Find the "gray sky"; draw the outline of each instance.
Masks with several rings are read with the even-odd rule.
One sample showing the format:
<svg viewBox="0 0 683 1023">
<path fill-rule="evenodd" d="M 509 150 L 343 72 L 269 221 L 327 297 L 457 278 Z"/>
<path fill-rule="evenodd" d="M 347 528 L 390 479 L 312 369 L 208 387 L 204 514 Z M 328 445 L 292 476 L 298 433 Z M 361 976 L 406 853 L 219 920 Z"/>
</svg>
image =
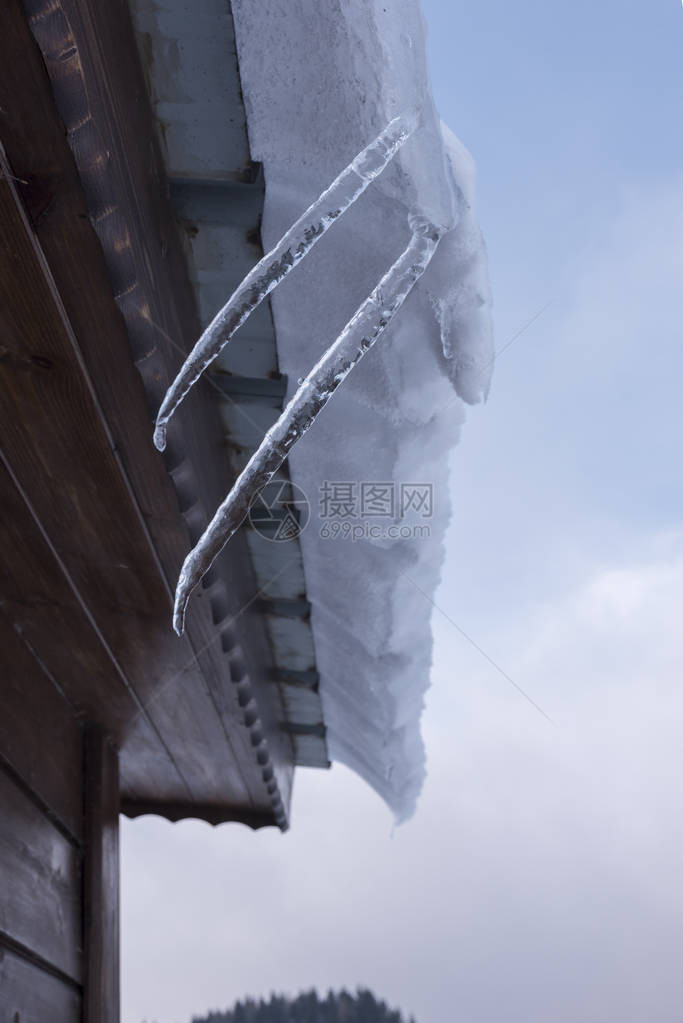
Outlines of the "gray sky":
<svg viewBox="0 0 683 1023">
<path fill-rule="evenodd" d="M 123 823 L 123 1023 L 187 1023 L 192 1013 L 227 1006 L 240 995 L 364 984 L 423 1023 L 679 1021 L 683 932 L 683 741 L 683 530 L 680 471 L 683 292 L 683 145 L 681 141 L 683 12 L 679 2 L 453 2 L 422 0 L 429 26 L 432 79 L 439 112 L 472 151 L 479 168 L 479 212 L 488 243 L 499 349 L 550 300 L 551 305 L 500 357 L 488 406 L 472 411 L 451 465 L 455 509 L 443 582 L 435 615 L 434 680 L 423 722 L 429 775 L 416 817 L 393 833 L 389 811 L 362 782 L 345 769 L 298 772 L 290 833 L 152 819 Z M 465 639 L 453 621 L 554 720 L 552 725 Z"/>
</svg>

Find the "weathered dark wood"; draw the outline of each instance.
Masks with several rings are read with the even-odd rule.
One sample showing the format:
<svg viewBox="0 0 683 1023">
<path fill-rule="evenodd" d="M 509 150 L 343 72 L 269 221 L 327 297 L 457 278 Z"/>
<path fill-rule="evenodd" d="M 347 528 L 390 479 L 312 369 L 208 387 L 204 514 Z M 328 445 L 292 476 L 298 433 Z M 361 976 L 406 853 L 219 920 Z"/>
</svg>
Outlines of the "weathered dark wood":
<svg viewBox="0 0 683 1023">
<path fill-rule="evenodd" d="M 77 1023 L 81 1023 L 82 1001 L 80 993 L 75 987 L 46 972 L 31 962 L 5 948 L 0 941 L 0 1023 Z"/>
<path fill-rule="evenodd" d="M 120 904 L 119 887 L 119 783 L 117 754 L 105 733 L 100 728 L 87 728 L 85 740 L 85 844 L 83 901 L 84 923 L 84 1000 L 83 1023 L 119 1023 L 119 996 L 120 946 L 119 923 Z"/>
<path fill-rule="evenodd" d="M 168 188 L 126 0 L 56 0 L 24 0 L 33 15 L 32 28 L 39 41 L 86 192 L 86 202 L 92 218 L 115 204 L 116 210 L 95 224 L 138 369 L 144 380 L 151 413 L 155 413 L 166 388 L 200 330 L 181 245 L 168 198 Z M 270 654 L 264 625 L 258 613 L 243 610 L 258 594 L 244 539 L 238 536 L 222 554 L 214 574 L 223 578 L 222 594 L 230 618 L 240 614 L 238 628 L 252 688 L 269 736 L 269 755 L 284 805 L 289 803 L 293 766 L 293 750 L 273 724 L 282 717 L 278 692 L 263 684 Z M 186 517 L 193 543 L 233 482 L 223 446 L 221 420 L 205 383 L 187 398 L 171 436 L 171 448 L 186 455 L 178 473 L 185 481 L 179 492 L 182 507 L 192 502 Z M 238 762 L 245 765 L 245 781 L 256 806 L 263 800 L 264 791 L 259 766 L 254 773 L 254 736 L 243 726 L 212 621 L 211 594 L 197 593 L 187 634 L 200 661 L 208 689 Z M 147 429 L 144 451 L 149 461 L 143 466 L 140 434 L 134 434 L 130 463 L 137 463 L 140 478 L 130 476 L 133 489 L 144 494 L 143 478 L 155 479 L 151 461 L 161 464 Z M 170 549 L 157 534 L 159 512 L 149 523 L 169 583 L 174 588 L 178 569 L 187 551 L 187 541 Z M 89 358 L 87 334 L 83 357 Z"/>
<path fill-rule="evenodd" d="M 0 607 L 0 760 L 6 761 L 21 778 L 47 810 L 76 841 L 82 836 L 82 729 L 74 711 L 25 640 L 8 622 L 5 611 Z"/>
<path fill-rule="evenodd" d="M 158 570 L 153 550 L 112 447 L 112 441 L 47 265 L 23 213 L 9 174 L 0 181 L 0 217 L 4 229 L 0 245 L 0 298 L 3 308 L 5 357 L 0 363 L 0 379 L 6 396 L 0 409 L 2 456 L 27 508 L 49 545 L 82 609 L 109 656 L 120 681 L 150 723 L 185 783 L 188 798 L 249 804 L 240 765 L 234 760 L 189 642 L 179 642 L 169 627 L 170 595 Z M 110 694 L 103 693 L 101 703 L 106 708 Z"/>
<path fill-rule="evenodd" d="M 145 802 L 138 802 L 124 798 L 121 802 L 121 813 L 132 819 L 147 815 L 157 815 L 173 822 L 198 816 L 196 808 L 191 804 L 179 802 L 161 802 L 157 800 Z M 255 830 L 272 825 L 272 812 L 270 808 L 266 811 L 250 813 L 242 808 L 232 812 L 223 804 L 212 807 L 204 802 L 201 807 L 201 819 L 213 825 L 229 822 L 241 823 Z"/>
<path fill-rule="evenodd" d="M 147 718 L 141 715 L 136 718 L 137 708 L 133 696 L 126 687 L 58 565 L 48 544 L 30 515 L 4 465 L 0 461 L 0 577 L 4 620 L 32 649 L 83 716 L 94 722 L 106 724 L 125 739 L 130 752 L 128 767 L 130 788 L 159 787 L 162 791 L 173 786 L 174 766 L 157 740 Z M 176 794 L 185 796 L 186 790 L 179 776 L 175 783 Z M 78 815 L 83 810 L 79 800 Z M 33 727 L 30 718 L 26 727 Z"/>
<path fill-rule="evenodd" d="M 164 189 L 151 119 L 125 2 L 26 2 L 79 170 L 77 174 L 37 48 L 32 43 L 18 0 L 9 0 L 4 18 L 0 78 L 0 128 L 14 174 L 71 327 L 109 434 L 109 445 L 129 487 L 152 552 L 158 557 L 156 588 L 143 586 L 151 609 L 162 607 L 165 626 L 169 589 L 189 545 L 173 489 L 151 442 L 149 399 L 154 407 L 198 328 L 193 302 Z M 160 654 L 163 645 L 148 641 L 146 618 L 136 638 L 137 646 L 147 644 L 168 679 L 196 653 L 202 670 L 191 669 L 156 702 L 156 718 L 186 778 L 194 777 L 193 799 L 240 807 L 251 815 L 266 811 L 272 799 L 272 784 L 264 785 L 262 764 L 255 759 L 254 733 L 244 725 L 214 622 L 213 595 L 195 600 L 186 658 L 168 665 Z M 186 403 L 175 448 L 182 475 L 190 465 L 204 470 L 181 500 L 193 503 L 187 517 L 195 531 L 218 502 L 228 482 L 215 409 L 199 392 Z M 271 724 L 280 718 L 277 691 L 262 684 L 269 650 L 259 615 L 247 613 L 236 623 L 250 677 L 269 739 L 269 765 L 287 805 L 292 775 L 292 747 Z M 255 586 L 241 541 L 223 556 L 228 568 L 227 617 L 232 617 L 255 596 Z M 133 798 L 149 795 L 129 783 L 136 775 L 127 736 L 122 736 L 122 790 Z M 54 377 L 61 374 L 61 364 L 48 368 L 49 355 L 33 351 L 23 369 Z M 202 705 L 213 708 L 214 725 L 196 712 Z M 130 345 L 147 387 L 146 397 L 131 358 Z M 107 555 L 100 549 L 100 560 L 117 562 L 109 543 Z M 159 676 L 151 678 L 147 691 L 160 688 Z M 126 610 L 130 618 L 139 608 L 134 599 Z M 179 799 L 181 793 L 159 792 L 160 797 Z M 122 579 L 115 601 L 131 581 Z M 184 703 L 191 691 L 194 711 Z M 191 756 L 192 742 L 201 753 Z"/>
<path fill-rule="evenodd" d="M 0 909 L 0 930 L 76 981 L 81 980 L 81 858 L 78 850 L 27 797 L 4 772 L 0 771 Z"/>
</svg>

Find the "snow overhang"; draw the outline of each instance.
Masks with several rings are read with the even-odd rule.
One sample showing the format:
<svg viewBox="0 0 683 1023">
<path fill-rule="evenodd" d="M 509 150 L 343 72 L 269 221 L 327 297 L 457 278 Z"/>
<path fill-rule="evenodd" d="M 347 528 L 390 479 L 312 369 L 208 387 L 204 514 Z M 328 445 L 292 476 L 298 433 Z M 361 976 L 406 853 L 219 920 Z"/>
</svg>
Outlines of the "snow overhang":
<svg viewBox="0 0 683 1023">
<path fill-rule="evenodd" d="M 419 723 L 431 660 L 431 599 L 441 576 L 444 536 L 450 513 L 446 457 L 457 438 L 464 404 L 487 395 L 492 351 L 486 258 L 474 212 L 472 160 L 456 138 L 438 121 L 429 92 L 423 22 L 415 0 L 337 5 L 232 2 L 232 10 L 213 0 L 191 10 L 178 1 L 131 0 L 166 150 L 176 212 L 185 224 L 190 265 L 204 323 L 208 322 L 261 254 L 260 239 L 268 249 L 351 158 L 395 116 L 419 109 L 422 125 L 385 174 L 318 244 L 315 252 L 256 311 L 214 364 L 211 377 L 221 409 L 231 465 L 239 471 L 299 380 L 304 377 L 407 243 L 409 214 L 421 213 L 447 232 L 428 271 L 377 348 L 372 351 L 289 458 L 287 470 L 309 501 L 310 521 L 297 540 L 277 545 L 252 532 L 248 540 L 257 572 L 270 594 L 263 607 L 278 669 L 292 676 L 283 691 L 300 763 L 327 762 L 327 751 L 365 777 L 402 819 L 412 812 L 425 774 Z M 326 535 L 325 488 L 339 484 L 358 503 L 364 486 L 390 488 L 395 498 L 388 526 L 405 525 L 397 505 L 404 488 L 428 488 L 428 513 L 418 514 L 413 535 Z M 346 518 L 369 520 L 356 502 Z"/>
</svg>

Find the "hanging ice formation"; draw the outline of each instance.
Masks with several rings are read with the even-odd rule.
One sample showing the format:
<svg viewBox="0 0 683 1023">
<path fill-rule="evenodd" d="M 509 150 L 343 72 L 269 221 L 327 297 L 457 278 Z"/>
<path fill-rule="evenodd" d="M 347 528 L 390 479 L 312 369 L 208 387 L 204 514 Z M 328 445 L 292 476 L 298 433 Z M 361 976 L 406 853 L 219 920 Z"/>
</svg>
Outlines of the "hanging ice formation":
<svg viewBox="0 0 683 1023">
<path fill-rule="evenodd" d="M 169 420 L 188 392 L 242 324 L 266 297 L 307 254 L 334 222 L 347 211 L 369 185 L 386 167 L 417 126 L 417 114 L 395 117 L 387 126 L 366 148 L 362 150 L 247 275 L 230 298 L 201 335 L 163 399 L 155 423 L 154 444 L 162 452 L 166 445 L 166 433 Z"/>
<path fill-rule="evenodd" d="M 386 273 L 296 391 L 276 423 L 269 430 L 182 567 L 176 589 L 173 624 L 176 633 L 182 635 L 188 598 L 227 541 L 232 537 L 244 519 L 255 496 L 272 477 L 297 441 L 304 435 L 346 376 L 378 339 L 430 263 L 443 232 L 422 217 L 412 217 L 410 223 L 412 235 L 409 245 Z M 345 169 L 247 275 L 198 340 L 166 394 L 156 419 L 154 442 L 159 451 L 165 448 L 167 423 L 187 393 L 251 313 L 311 249 L 333 223 L 348 210 L 371 182 L 383 171 L 417 126 L 416 115 L 396 117 Z"/>
<path fill-rule="evenodd" d="M 412 237 L 408 246 L 383 277 L 299 387 L 277 421 L 267 433 L 193 550 L 187 556 L 182 567 L 176 589 L 173 625 L 179 636 L 183 633 L 185 611 L 191 593 L 225 544 L 234 534 L 246 516 L 253 499 L 272 477 L 296 443 L 312 425 L 320 412 L 349 373 L 378 339 L 427 267 L 438 246 L 440 230 L 421 218 L 411 220 Z"/>
</svg>

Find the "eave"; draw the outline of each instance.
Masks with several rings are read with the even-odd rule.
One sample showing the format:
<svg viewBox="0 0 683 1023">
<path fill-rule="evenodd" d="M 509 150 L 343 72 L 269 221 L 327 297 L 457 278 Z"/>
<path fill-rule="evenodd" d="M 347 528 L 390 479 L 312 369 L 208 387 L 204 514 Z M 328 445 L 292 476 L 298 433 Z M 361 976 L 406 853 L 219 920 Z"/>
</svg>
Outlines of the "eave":
<svg viewBox="0 0 683 1023">
<path fill-rule="evenodd" d="M 190 278 L 203 327 L 207 325 L 263 253 L 260 228 L 267 184 L 261 166 L 251 160 L 232 13 L 229 2 L 208 2 L 192 8 L 180 0 L 130 0 L 131 13 L 173 207 L 180 230 Z M 280 688 L 285 726 L 291 736 L 297 766 L 326 767 L 329 763 L 301 548 L 297 537 L 279 543 L 249 527 L 248 519 L 242 529 L 258 584 L 265 594 L 258 604 L 271 650 L 275 684 Z M 212 400 L 219 412 L 226 455 L 233 475 L 239 474 L 281 411 L 288 388 L 288 379 L 280 374 L 277 339 L 269 300 L 264 302 L 239 330 L 206 374 Z M 277 473 L 286 493 L 291 493 L 287 464 Z M 296 672 L 307 679 L 307 685 L 291 683 Z"/>
<path fill-rule="evenodd" d="M 21 640 L 32 667 L 65 693 L 77 716 L 106 728 L 119 749 L 122 809 L 128 814 L 155 813 L 286 827 L 294 759 L 262 614 L 256 606 L 261 595 L 244 537 L 235 537 L 194 602 L 185 638 L 178 640 L 170 629 L 171 594 L 183 557 L 231 483 L 216 406 L 203 386 L 184 403 L 165 460 L 152 447 L 151 418 L 182 356 L 197 335 L 199 321 L 168 194 L 126 4 L 74 1 L 11 3 L 5 13 L 0 101 L 0 135 L 5 152 L 0 192 L 2 212 L 3 403 L 0 424 L 3 436 L 2 613 L 7 629 Z"/>
</svg>

